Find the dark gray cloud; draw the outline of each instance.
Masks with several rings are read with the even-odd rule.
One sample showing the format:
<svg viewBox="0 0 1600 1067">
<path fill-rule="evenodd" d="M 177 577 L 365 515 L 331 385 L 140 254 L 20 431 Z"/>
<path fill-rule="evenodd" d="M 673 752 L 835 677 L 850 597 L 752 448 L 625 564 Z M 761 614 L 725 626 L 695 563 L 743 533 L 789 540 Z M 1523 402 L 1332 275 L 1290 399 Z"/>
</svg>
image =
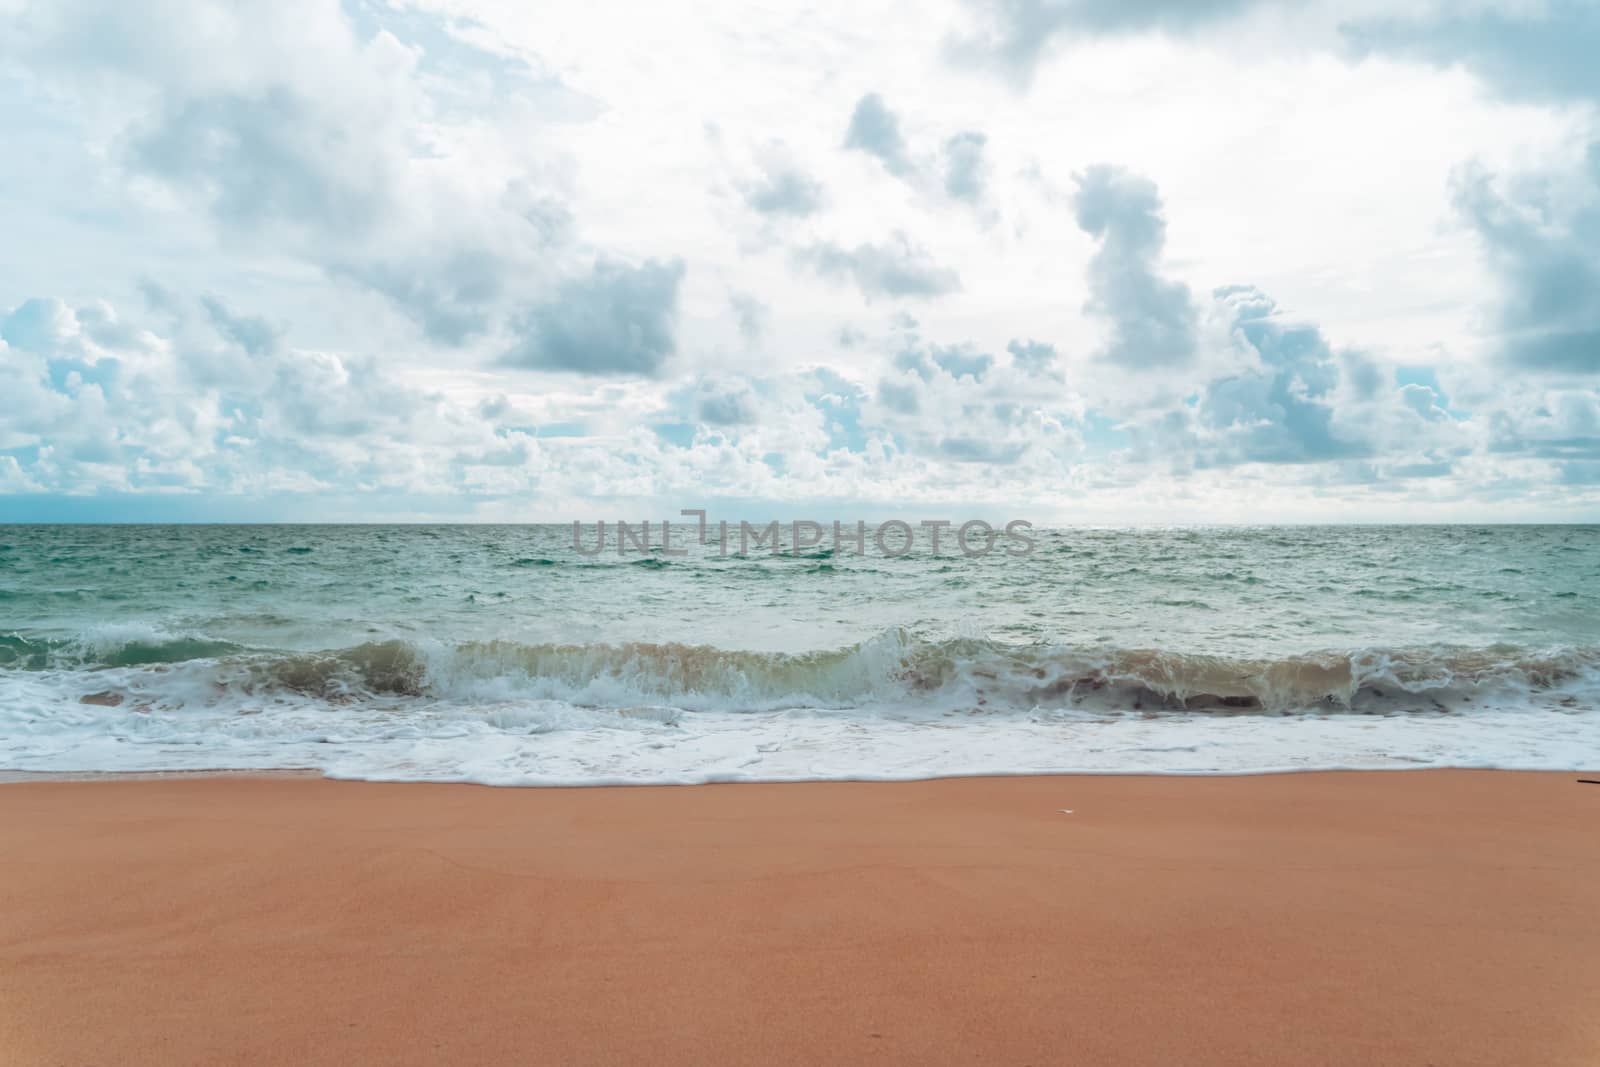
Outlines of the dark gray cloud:
<svg viewBox="0 0 1600 1067">
<path fill-rule="evenodd" d="M 754 423 L 757 418 L 755 396 L 747 385 L 741 382 L 727 384 L 703 383 L 695 395 L 695 413 L 698 420 L 714 426 L 727 427 Z"/>
<path fill-rule="evenodd" d="M 667 262 L 651 260 L 635 267 L 601 259 L 587 275 L 560 284 L 550 299 L 525 311 L 511 322 L 517 343 L 501 359 L 502 364 L 533 369 L 559 370 L 598 375 L 655 375 L 674 352 L 678 289 L 686 268 L 680 259 Z"/>
<path fill-rule="evenodd" d="M 953 461 L 1005 465 L 1015 463 L 1026 451 L 1027 445 L 967 437 L 944 438 L 939 445 L 939 453 Z"/>
<path fill-rule="evenodd" d="M 1022 85 L 1030 81 L 1042 57 L 1058 38 L 1076 34 L 1097 35 L 1159 31 L 1182 33 L 1238 16 L 1260 0 L 968 0 L 968 6 L 977 15 L 980 25 L 976 34 L 953 38 L 946 47 L 953 60 L 996 68 Z"/>
<path fill-rule="evenodd" d="M 262 317 L 231 314 L 219 297 L 206 293 L 200 301 L 210 321 L 219 334 L 241 347 L 251 356 L 269 355 L 277 351 L 283 332 Z"/>
<path fill-rule="evenodd" d="M 134 324 L 120 318 L 109 304 L 101 300 L 75 308 L 74 313 L 82 333 L 96 345 L 106 348 L 142 347 L 141 330 Z"/>
<path fill-rule="evenodd" d="M 347 278 L 383 296 L 434 341 L 456 346 L 488 330 L 513 267 L 499 244 L 515 231 L 528 246 L 565 240 L 572 222 L 562 205 L 508 188 L 504 196 L 505 226 L 499 232 L 476 235 L 451 233 L 452 250 L 430 240 L 424 253 L 373 250 L 366 239 L 381 239 L 380 223 L 396 216 L 396 162 L 374 144 L 362 151 L 363 139 L 319 108 L 283 88 L 273 88 L 258 98 L 213 97 L 188 101 L 133 143 L 129 158 L 138 169 L 203 196 L 222 225 L 258 233 L 282 227 L 317 235 L 309 251 L 332 276 Z"/>
<path fill-rule="evenodd" d="M 980 382 L 996 362 L 993 356 L 979 351 L 969 343 L 947 345 L 935 344 L 925 346 L 913 335 L 902 350 L 896 354 L 893 365 L 896 369 L 914 374 L 924 382 L 932 382 L 940 370 L 952 378 L 968 377 Z"/>
<path fill-rule="evenodd" d="M 1052 368 L 1056 360 L 1057 352 L 1053 345 L 1039 341 L 1014 339 L 1008 343 L 1007 350 L 1016 365 L 1026 373 L 1033 375 L 1041 374 Z"/>
<path fill-rule="evenodd" d="M 351 280 L 381 295 L 434 341 L 456 346 L 487 330 L 513 268 L 502 245 L 550 246 L 567 238 L 572 221 L 563 204 L 519 186 L 508 187 L 502 196 L 503 226 L 495 232 L 449 234 L 453 248 L 440 249 L 438 239 L 426 241 L 426 251 L 398 253 L 371 245 L 384 239 L 383 226 L 400 220 L 400 168 L 404 165 L 388 144 L 355 128 L 356 118 L 307 99 L 289 86 L 274 86 L 255 96 L 214 95 L 180 101 L 131 141 L 127 158 L 133 168 L 201 198 L 222 226 L 259 235 L 286 231 L 308 241 L 307 252 L 331 275 Z"/>
<path fill-rule="evenodd" d="M 1497 347 L 1502 362 L 1520 369 L 1553 373 L 1595 373 L 1600 368 L 1600 229 L 1600 144 L 1589 145 L 1585 178 L 1574 184 L 1555 174 L 1527 175 L 1498 189 L 1494 176 L 1474 165 L 1457 174 L 1453 199 L 1458 215 L 1476 232 L 1501 286 Z M 1365 20 L 1342 28 L 1355 55 L 1389 54 L 1442 66 L 1463 66 L 1504 98 L 1536 102 L 1600 101 L 1600 6 L 1584 0 L 1552 0 L 1548 3 L 1499 8 L 1443 6 L 1420 17 Z M 1578 186 L 1563 197 L 1556 188 L 1563 184 Z"/>
<path fill-rule="evenodd" d="M 829 243 L 816 245 L 799 253 L 800 260 L 809 263 L 821 276 L 852 280 L 867 299 L 877 297 L 932 298 L 959 290 L 962 284 L 957 271 L 937 265 L 923 248 L 916 245 L 902 232 L 896 232 L 886 244 L 861 243 L 852 249 Z"/>
<path fill-rule="evenodd" d="M 980 382 L 996 362 L 994 357 L 978 350 L 969 343 L 945 345 L 935 343 L 925 346 L 914 336 L 903 349 L 896 354 L 893 364 L 896 369 L 914 374 L 924 382 L 930 382 L 942 371 L 951 378 L 969 377 Z"/>
<path fill-rule="evenodd" d="M 182 301 L 175 293 L 151 279 L 145 277 L 136 284 L 148 308 L 152 311 L 176 318 L 182 318 L 185 314 Z"/>
<path fill-rule="evenodd" d="M 1355 398 L 1365 401 L 1374 399 L 1386 383 L 1384 372 L 1377 362 L 1363 353 L 1351 351 L 1341 353 L 1343 377 Z"/>
<path fill-rule="evenodd" d="M 483 249 L 466 248 L 433 261 L 405 260 L 328 265 L 332 275 L 347 277 L 387 297 L 400 312 L 416 323 L 430 340 L 456 346 L 487 330 L 504 288 L 503 279 L 509 266 L 498 256 Z"/>
<path fill-rule="evenodd" d="M 903 415 L 916 415 L 920 409 L 920 401 L 916 390 L 912 385 L 883 380 L 878 385 L 878 398 L 880 403 L 890 410 Z"/>
<path fill-rule="evenodd" d="M 1074 200 L 1078 225 L 1100 243 L 1087 269 L 1091 297 L 1085 309 L 1110 321 L 1111 337 L 1101 357 L 1128 367 L 1174 366 L 1190 361 L 1196 350 L 1197 315 L 1188 286 L 1160 275 L 1160 259 L 1165 241 L 1165 223 L 1155 183 L 1117 166 L 1096 165 L 1076 177 L 1077 189 Z"/>
<path fill-rule="evenodd" d="M 1221 448 L 1215 462 L 1299 463 L 1362 457 L 1371 453 L 1366 443 L 1344 439 L 1333 427 L 1334 393 L 1340 381 L 1338 361 L 1317 327 L 1283 323 L 1274 302 L 1253 287 L 1237 286 L 1218 290 L 1217 297 L 1234 311 L 1234 332 L 1258 354 L 1261 368 L 1211 382 L 1206 388 L 1196 411 L 1199 422 L 1220 435 Z"/>
<path fill-rule="evenodd" d="M 1546 0 L 1530 3 L 1437 3 L 1413 13 L 1354 18 L 1338 28 L 1346 49 L 1356 59 L 1379 54 L 1420 61 L 1441 67 L 1463 66 L 1507 98 L 1540 101 L 1600 98 L 1600 6 L 1589 0 Z M 1259 8 L 1309 7 L 1309 0 L 1117 0 L 967 0 L 978 19 L 977 33 L 953 39 L 948 46 L 953 59 L 998 68 L 1022 85 L 1030 80 L 1046 52 L 1060 39 L 1153 32 L 1183 35 L 1228 22 Z"/>
<path fill-rule="evenodd" d="M 486 195 L 481 175 L 465 173 L 449 132 L 477 126 L 487 102 L 518 98 L 546 119 L 592 117 L 594 106 L 524 60 L 472 45 L 467 20 L 366 2 L 301 6 L 180 3 L 155 19 L 108 0 L 60 0 L 30 12 L 0 49 L 51 86 L 97 98 L 115 92 L 140 105 L 113 138 L 116 159 L 128 172 L 163 186 L 189 211 L 268 254 L 293 256 L 381 295 L 433 340 L 454 345 L 486 331 L 504 308 L 503 294 L 512 284 L 525 283 L 570 231 L 571 217 L 530 171 L 508 176 L 498 195 Z"/>
<path fill-rule="evenodd" d="M 944 185 L 946 193 L 953 198 L 976 204 L 984 198 L 988 176 L 985 155 L 987 135 L 976 131 L 963 131 L 949 138 L 944 145 L 945 174 Z"/>
<path fill-rule="evenodd" d="M 755 346 L 760 343 L 765 333 L 770 315 L 770 309 L 757 298 L 747 293 L 735 292 L 730 294 L 729 299 L 741 336 L 748 345 Z"/>
<path fill-rule="evenodd" d="M 822 207 L 824 192 L 822 184 L 790 162 L 780 159 L 769 159 L 764 163 L 760 177 L 742 184 L 740 190 L 748 207 L 765 216 L 803 218 L 815 213 Z"/>
<path fill-rule="evenodd" d="M 844 147 L 865 152 L 877 158 L 890 173 L 900 177 L 909 177 L 915 169 L 910 159 L 897 117 L 886 105 L 882 97 L 876 93 L 868 93 L 859 100 L 852 114 L 844 141 Z"/>
<path fill-rule="evenodd" d="M 366 232 L 388 209 L 393 182 L 392 163 L 369 137 L 353 136 L 342 120 L 289 86 L 277 84 L 256 95 L 218 94 L 170 102 L 154 123 L 137 133 L 129 145 L 127 161 L 136 169 L 197 194 L 224 225 L 250 229 L 287 224 L 345 236 Z"/>
<path fill-rule="evenodd" d="M 844 142 L 845 148 L 864 152 L 877 158 L 888 172 L 919 187 L 929 187 L 938 182 L 950 198 L 977 205 L 983 200 L 990 175 L 986 153 L 988 136 L 978 130 L 962 130 L 946 139 L 937 154 L 921 160 L 914 159 L 901 129 L 898 116 L 888 108 L 879 94 L 869 93 L 861 98 L 854 109 Z"/>
<path fill-rule="evenodd" d="M 1440 6 L 1418 18 L 1393 17 L 1355 21 L 1340 28 L 1354 55 L 1385 54 L 1424 61 L 1441 67 L 1463 66 L 1507 98 L 1536 101 L 1600 100 L 1600 6 L 1589 0 L 1551 0 L 1547 3 L 1494 7 L 1462 4 Z"/>
<path fill-rule="evenodd" d="M 1488 449 L 1491 453 L 1526 456 L 1565 463 L 1600 464 L 1600 390 L 1563 390 L 1542 394 L 1530 410 L 1496 410 L 1489 415 Z"/>
<path fill-rule="evenodd" d="M 1498 349 L 1504 362 L 1531 370 L 1574 373 L 1600 372 L 1600 144 L 1589 148 L 1586 198 L 1576 207 L 1563 210 L 1551 202 L 1545 183 L 1523 183 L 1515 200 L 1500 194 L 1490 174 L 1477 167 L 1467 168 L 1457 176 L 1454 200 L 1458 212 L 1475 231 L 1502 286 Z"/>
<path fill-rule="evenodd" d="M 976 381 L 981 381 L 994 364 L 994 357 L 977 351 L 968 346 L 943 346 L 935 345 L 933 351 L 933 362 L 955 379 L 966 375 Z"/>
<path fill-rule="evenodd" d="M 934 364 L 917 339 L 913 338 L 911 344 L 896 354 L 893 363 L 895 369 L 915 374 L 924 382 L 930 382 L 937 373 Z"/>
</svg>

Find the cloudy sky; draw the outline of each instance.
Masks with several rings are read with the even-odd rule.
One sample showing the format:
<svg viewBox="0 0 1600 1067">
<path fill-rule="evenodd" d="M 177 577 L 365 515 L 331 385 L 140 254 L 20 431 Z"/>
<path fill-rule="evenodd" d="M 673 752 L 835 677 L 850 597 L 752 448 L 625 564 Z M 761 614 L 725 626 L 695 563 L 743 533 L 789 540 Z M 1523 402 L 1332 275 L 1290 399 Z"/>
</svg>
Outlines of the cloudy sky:
<svg viewBox="0 0 1600 1067">
<path fill-rule="evenodd" d="M 0 519 L 569 520 L 670 514 L 699 505 L 730 517 L 1022 517 L 1037 521 L 1600 520 L 1600 67 L 1600 4 L 1570 0 L 1267 2 L 1244 0 L 963 0 L 905 3 L 524 3 L 513 0 L 44 0 L 0 3 Z"/>
</svg>

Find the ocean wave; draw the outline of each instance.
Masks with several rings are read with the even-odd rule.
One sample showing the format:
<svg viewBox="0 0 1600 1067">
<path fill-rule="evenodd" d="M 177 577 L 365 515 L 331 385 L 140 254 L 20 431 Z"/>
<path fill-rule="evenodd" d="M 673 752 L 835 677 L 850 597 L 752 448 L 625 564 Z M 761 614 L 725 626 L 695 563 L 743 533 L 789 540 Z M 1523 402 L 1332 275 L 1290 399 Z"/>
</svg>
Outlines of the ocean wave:
<svg viewBox="0 0 1600 1067">
<path fill-rule="evenodd" d="M 27 637 L 17 633 L 0 633 L 0 669 L 23 670 L 51 670 L 149 666 L 231 656 L 246 651 L 245 646 L 227 641 L 197 636 L 173 636 L 149 627 L 109 628 L 69 638 Z"/>
<path fill-rule="evenodd" d="M 1587 708 L 1600 694 L 1600 648 L 1452 647 L 1331 650 L 1255 659 L 1155 649 L 1085 650 L 1056 644 L 1014 645 L 974 636 L 935 640 L 897 629 L 843 648 L 799 653 L 744 651 L 675 643 L 541 644 L 508 641 L 388 640 L 311 653 L 255 649 L 207 637 L 123 626 L 59 640 L 0 634 L 0 670 L 53 673 L 61 685 L 103 698 L 170 706 L 190 700 L 313 698 L 333 704 L 396 699 L 474 704 L 551 699 L 591 707 L 669 706 L 691 711 L 759 711 L 786 708 L 884 708 L 996 714 L 1054 708 L 1156 714 L 1168 712 L 1236 714 L 1466 712 L 1476 707 L 1534 703 Z"/>
</svg>

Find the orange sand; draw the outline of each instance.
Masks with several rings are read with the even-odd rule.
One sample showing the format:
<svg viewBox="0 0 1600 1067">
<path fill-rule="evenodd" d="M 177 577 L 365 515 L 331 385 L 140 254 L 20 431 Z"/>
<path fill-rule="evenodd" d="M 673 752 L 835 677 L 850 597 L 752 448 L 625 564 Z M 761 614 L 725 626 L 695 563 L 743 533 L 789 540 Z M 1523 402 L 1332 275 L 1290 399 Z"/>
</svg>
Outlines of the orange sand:
<svg viewBox="0 0 1600 1067">
<path fill-rule="evenodd" d="M 1600 786 L 1576 784 L 1574 774 L 1423 772 L 1222 778 L 1048 777 L 886 784 L 823 784 L 564 790 L 340 783 L 309 778 L 187 778 L 0 784 L 0 1063 L 13 1064 L 415 1063 L 1600 1064 Z"/>
</svg>

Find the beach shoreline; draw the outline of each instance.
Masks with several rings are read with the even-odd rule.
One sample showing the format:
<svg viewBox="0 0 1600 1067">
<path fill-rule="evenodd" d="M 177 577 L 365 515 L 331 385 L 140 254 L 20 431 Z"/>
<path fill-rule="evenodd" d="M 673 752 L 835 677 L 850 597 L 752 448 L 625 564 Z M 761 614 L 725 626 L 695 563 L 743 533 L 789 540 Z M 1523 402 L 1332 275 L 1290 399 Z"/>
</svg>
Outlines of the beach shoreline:
<svg viewBox="0 0 1600 1067">
<path fill-rule="evenodd" d="M 1600 869 L 1600 787 L 1575 784 L 1592 773 L 1415 770 L 1200 777 L 1111 775 L 532 789 L 336 781 L 298 772 L 42 777 L 0 784 L 0 1058 L 9 1063 L 630 1062 L 1308 1062 L 1591 1063 L 1600 1058 L 1600 922 L 1592 906 Z"/>
</svg>

